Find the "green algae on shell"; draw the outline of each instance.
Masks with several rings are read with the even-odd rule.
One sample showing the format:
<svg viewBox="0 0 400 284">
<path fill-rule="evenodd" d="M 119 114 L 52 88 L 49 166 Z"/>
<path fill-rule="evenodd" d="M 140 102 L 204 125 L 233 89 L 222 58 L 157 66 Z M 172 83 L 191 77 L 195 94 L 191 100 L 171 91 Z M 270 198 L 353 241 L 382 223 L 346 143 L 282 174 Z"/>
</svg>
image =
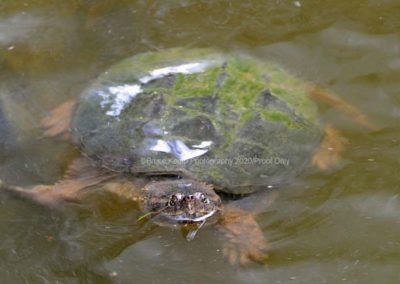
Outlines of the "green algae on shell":
<svg viewBox="0 0 400 284">
<path fill-rule="evenodd" d="M 75 112 L 72 123 L 73 134 L 85 153 L 104 166 L 113 170 L 147 175 L 174 174 L 210 183 L 229 193 L 246 193 L 290 180 L 302 170 L 320 141 L 322 133 L 317 122 L 317 108 L 308 95 L 307 83 L 295 77 L 274 63 L 261 61 L 246 55 L 223 53 L 208 49 L 190 49 L 176 48 L 163 51 L 139 54 L 113 66 L 98 78 L 84 94 Z"/>
</svg>

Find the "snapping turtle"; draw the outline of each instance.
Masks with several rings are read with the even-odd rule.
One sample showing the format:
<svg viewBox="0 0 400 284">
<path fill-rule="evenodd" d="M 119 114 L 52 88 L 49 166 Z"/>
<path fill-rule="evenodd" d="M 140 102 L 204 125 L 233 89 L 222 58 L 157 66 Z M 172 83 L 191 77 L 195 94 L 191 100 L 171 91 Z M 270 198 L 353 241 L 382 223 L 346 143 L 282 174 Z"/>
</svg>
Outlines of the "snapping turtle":
<svg viewBox="0 0 400 284">
<path fill-rule="evenodd" d="M 62 200 L 75 200 L 80 198 L 85 189 L 101 186 L 105 189 L 138 201 L 146 216 L 162 225 L 181 223 L 185 226 L 194 226 L 187 235 L 188 240 L 193 238 L 197 229 L 205 223 L 216 223 L 227 239 L 224 252 L 231 263 L 246 263 L 251 260 L 262 261 L 268 245 L 254 217 L 255 213 L 261 211 L 272 200 L 269 189 L 286 183 L 301 172 L 310 161 L 323 168 L 336 161 L 342 145 L 338 132 L 328 125 L 324 131 L 318 122 L 316 105 L 310 98 L 310 93 L 339 106 L 357 119 L 365 123 L 365 117 L 344 102 L 320 91 L 291 75 L 274 63 L 260 61 L 248 56 L 235 54 L 226 54 L 206 49 L 176 49 L 135 55 L 113 66 L 103 74 L 85 91 L 78 101 L 69 101 L 56 108 L 43 121 L 46 136 L 58 136 L 72 141 L 81 148 L 82 156 L 71 164 L 64 178 L 54 185 L 38 185 L 28 189 L 14 187 L 16 191 L 41 203 L 53 205 Z M 222 193 L 238 197 L 229 202 L 221 202 Z M 337 151 L 327 151 L 328 147 L 334 147 Z"/>
</svg>

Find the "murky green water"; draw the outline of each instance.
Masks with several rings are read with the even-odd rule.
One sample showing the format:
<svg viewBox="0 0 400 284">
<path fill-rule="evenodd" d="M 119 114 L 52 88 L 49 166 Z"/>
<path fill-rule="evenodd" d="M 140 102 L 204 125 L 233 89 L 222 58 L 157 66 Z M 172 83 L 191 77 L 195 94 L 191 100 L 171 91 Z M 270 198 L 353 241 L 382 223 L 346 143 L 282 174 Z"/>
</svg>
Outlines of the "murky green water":
<svg viewBox="0 0 400 284">
<path fill-rule="evenodd" d="M 178 232 L 149 223 L 139 224 L 135 222 L 139 212 L 135 204 L 104 194 L 84 205 L 71 204 L 60 210 L 50 210 L 4 192 L 0 192 L 0 283 L 202 283 L 206 281 L 218 283 L 398 283 L 400 259 L 400 123 L 400 4 L 397 0 L 379 1 L 86 1 L 81 0 L 59 1 L 40 0 L 28 1 L 4 1 L 0 2 L 0 94 L 2 110 L 0 114 L 0 177 L 7 182 L 22 185 L 53 182 L 61 176 L 67 164 L 76 154 L 76 149 L 65 143 L 42 139 L 38 121 L 53 107 L 69 98 L 74 97 L 108 66 L 124 58 L 140 52 L 178 46 L 200 47 L 209 46 L 232 50 L 244 50 L 262 58 L 273 58 L 302 76 L 330 89 L 367 114 L 381 130 L 371 131 L 358 125 L 336 110 L 324 107 L 320 118 L 334 123 L 346 137 L 348 144 L 339 168 L 324 172 L 311 168 L 288 186 L 281 189 L 279 199 L 258 219 L 273 248 L 267 266 L 255 265 L 242 269 L 228 265 L 221 254 L 222 240 L 212 227 L 202 229 L 195 241 L 188 243 Z"/>
</svg>

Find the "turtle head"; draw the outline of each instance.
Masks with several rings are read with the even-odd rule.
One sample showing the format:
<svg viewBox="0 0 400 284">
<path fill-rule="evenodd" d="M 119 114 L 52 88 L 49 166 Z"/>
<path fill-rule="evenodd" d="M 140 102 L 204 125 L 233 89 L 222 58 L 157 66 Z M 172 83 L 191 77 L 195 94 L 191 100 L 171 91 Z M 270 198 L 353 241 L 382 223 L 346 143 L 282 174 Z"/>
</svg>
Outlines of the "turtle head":
<svg viewBox="0 0 400 284">
<path fill-rule="evenodd" d="M 176 180 L 158 181 L 148 184 L 144 189 L 144 195 L 143 210 L 154 215 L 153 220 L 161 225 L 181 223 L 188 224 L 198 223 L 201 224 L 208 220 L 219 212 L 221 205 L 221 200 L 210 185 L 192 180 L 180 179 Z"/>
</svg>

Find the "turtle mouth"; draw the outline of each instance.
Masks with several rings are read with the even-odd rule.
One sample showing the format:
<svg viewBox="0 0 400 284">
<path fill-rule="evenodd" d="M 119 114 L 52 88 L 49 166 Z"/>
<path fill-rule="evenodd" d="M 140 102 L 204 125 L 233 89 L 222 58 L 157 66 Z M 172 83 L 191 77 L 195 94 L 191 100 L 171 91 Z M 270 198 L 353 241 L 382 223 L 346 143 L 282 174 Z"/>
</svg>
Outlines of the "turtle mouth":
<svg viewBox="0 0 400 284">
<path fill-rule="evenodd" d="M 180 223 L 200 223 L 204 222 L 209 218 L 215 214 L 217 210 L 213 210 L 205 214 L 199 216 L 199 214 L 186 214 L 184 215 L 170 216 L 171 218 Z"/>
<path fill-rule="evenodd" d="M 219 211 L 219 208 L 216 208 L 208 212 L 204 213 L 193 213 L 179 212 L 174 214 L 168 211 L 172 209 L 174 212 L 176 208 L 170 208 L 173 206 L 164 206 L 161 210 L 155 211 L 151 211 L 138 218 L 139 221 L 147 217 L 152 220 L 157 222 L 158 221 L 163 220 L 169 223 L 192 224 L 203 224 L 207 221 L 212 217 Z"/>
</svg>

